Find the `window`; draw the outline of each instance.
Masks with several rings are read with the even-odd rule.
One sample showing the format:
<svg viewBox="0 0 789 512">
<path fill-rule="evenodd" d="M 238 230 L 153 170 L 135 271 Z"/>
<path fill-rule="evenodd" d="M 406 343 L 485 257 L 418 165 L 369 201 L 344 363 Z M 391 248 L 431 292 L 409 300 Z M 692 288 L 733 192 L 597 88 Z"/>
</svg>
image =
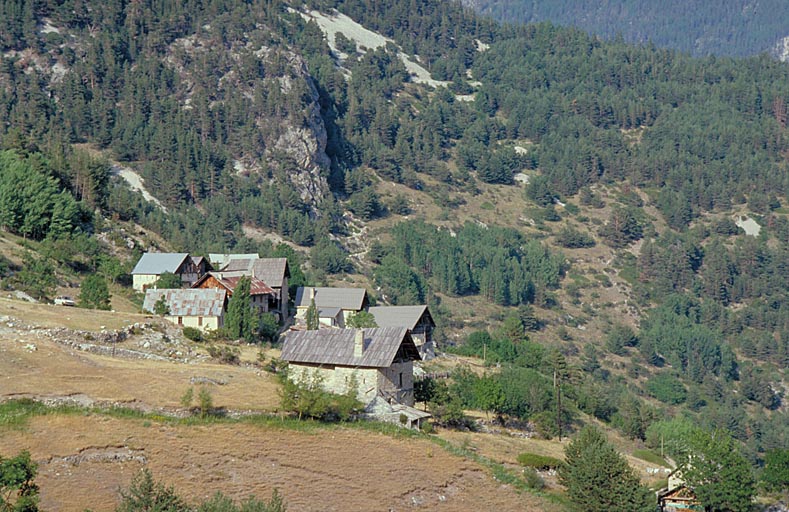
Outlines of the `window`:
<svg viewBox="0 0 789 512">
<path fill-rule="evenodd" d="M 198 318 L 198 326 L 202 326 L 203 324 L 203 317 L 201 316 L 199 317 Z"/>
<path fill-rule="evenodd" d="M 178 325 L 182 325 L 183 323 L 183 318 L 184 317 L 180 316 L 178 318 Z"/>
<path fill-rule="evenodd" d="M 403 372 L 399 373 L 399 388 L 403 388 Z"/>
</svg>

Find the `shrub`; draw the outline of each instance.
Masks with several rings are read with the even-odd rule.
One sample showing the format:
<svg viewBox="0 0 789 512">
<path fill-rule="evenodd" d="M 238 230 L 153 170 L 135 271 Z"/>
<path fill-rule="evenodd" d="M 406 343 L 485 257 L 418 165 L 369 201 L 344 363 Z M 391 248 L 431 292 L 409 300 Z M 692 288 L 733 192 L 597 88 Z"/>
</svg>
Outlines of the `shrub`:
<svg viewBox="0 0 789 512">
<path fill-rule="evenodd" d="M 545 482 L 543 478 L 539 475 L 535 469 L 528 467 L 523 470 L 523 474 L 524 480 L 526 484 L 530 489 L 539 491 L 545 487 Z"/>
<path fill-rule="evenodd" d="M 183 328 L 183 336 L 192 341 L 198 342 L 202 341 L 202 333 L 199 329 L 192 327 L 187 326 Z"/>
<path fill-rule="evenodd" d="M 527 452 L 525 452 L 518 455 L 517 460 L 520 465 L 538 470 L 544 471 L 558 468 L 562 463 L 562 461 L 553 457 L 540 455 Z"/>
<path fill-rule="evenodd" d="M 239 349 L 236 347 L 209 345 L 207 349 L 209 356 L 217 360 L 222 363 L 229 364 L 237 364 L 241 361 L 239 357 L 240 353 Z"/>
</svg>

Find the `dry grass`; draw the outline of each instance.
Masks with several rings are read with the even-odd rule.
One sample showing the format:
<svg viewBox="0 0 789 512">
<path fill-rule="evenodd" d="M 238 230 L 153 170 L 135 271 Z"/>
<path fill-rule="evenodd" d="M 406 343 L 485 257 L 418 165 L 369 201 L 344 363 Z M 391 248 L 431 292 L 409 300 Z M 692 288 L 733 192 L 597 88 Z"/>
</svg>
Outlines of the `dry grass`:
<svg viewBox="0 0 789 512">
<path fill-rule="evenodd" d="M 0 453 L 5 455 L 28 449 L 39 466 L 38 482 L 42 490 L 42 509 L 111 511 L 118 502 L 118 489 L 128 485 L 133 475 L 142 467 L 149 467 L 158 479 L 174 486 L 189 500 L 203 499 L 219 490 L 237 499 L 252 494 L 267 498 L 275 487 L 285 496 L 290 510 L 404 510 L 416 507 L 427 510 L 553 510 L 541 497 L 521 493 L 494 480 L 490 470 L 471 460 L 453 455 L 426 439 L 403 438 L 351 428 L 319 428 L 300 431 L 247 421 L 195 424 L 84 414 L 57 414 L 33 417 L 25 429 L 0 431 Z M 21 396 L 50 397 L 79 396 L 86 403 L 99 400 L 145 408 L 176 407 L 191 377 L 207 377 L 227 384 L 211 386 L 215 405 L 235 409 L 270 411 L 277 409 L 277 386 L 274 377 L 249 366 L 229 366 L 203 362 L 191 364 L 160 361 L 119 359 L 78 351 L 51 340 L 42 330 L 19 331 L 3 328 L 0 332 L 0 400 Z M 89 318 L 97 312 L 51 306 L 4 302 L 2 310 L 31 325 L 36 318 L 45 326 L 67 325 L 88 328 L 126 324 L 138 317 L 117 314 L 113 324 L 107 317 Z M 242 347 L 242 360 L 255 360 L 259 351 L 254 347 Z M 268 350 L 265 357 L 277 356 L 277 350 Z"/>
<path fill-rule="evenodd" d="M 394 438 L 387 435 L 343 428 L 302 432 L 244 423 L 190 426 L 102 416 L 54 415 L 34 418 L 26 430 L 6 432 L 0 438 L 0 452 L 7 453 L 26 447 L 38 463 L 43 510 L 80 511 L 88 507 L 96 511 L 112 510 L 118 501 L 118 489 L 127 485 L 143 464 L 136 460 L 102 461 L 101 454 L 118 452 L 144 458 L 147 466 L 156 477 L 175 487 L 190 500 L 204 499 L 219 490 L 237 499 L 251 494 L 266 498 L 275 487 L 284 495 L 290 510 L 409 510 L 416 507 L 425 510 L 553 510 L 539 497 L 518 494 L 511 487 L 494 482 L 488 471 L 465 459 L 451 455 L 427 440 Z M 93 454 L 94 459 L 75 462 L 63 458 Z"/>
</svg>

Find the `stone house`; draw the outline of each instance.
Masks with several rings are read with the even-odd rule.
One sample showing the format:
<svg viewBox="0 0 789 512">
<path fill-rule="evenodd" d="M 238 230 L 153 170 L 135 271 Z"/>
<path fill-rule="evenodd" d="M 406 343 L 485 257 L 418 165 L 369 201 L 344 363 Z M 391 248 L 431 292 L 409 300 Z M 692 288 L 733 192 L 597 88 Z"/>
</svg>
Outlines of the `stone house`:
<svg viewBox="0 0 789 512">
<path fill-rule="evenodd" d="M 208 261 L 201 257 L 193 258 L 187 253 L 162 253 L 148 252 L 143 254 L 132 271 L 133 289 L 144 292 L 148 288 L 153 287 L 162 274 L 169 272 L 180 276 L 183 286 L 191 286 L 206 272 L 211 269 Z"/>
<path fill-rule="evenodd" d="M 298 287 L 296 294 L 295 302 L 296 308 L 296 318 L 301 319 L 305 318 L 306 312 L 314 299 L 316 307 L 320 309 L 329 308 L 339 308 L 342 312 L 342 323 L 341 327 L 344 326 L 349 316 L 363 310 L 367 310 L 369 306 L 369 301 L 366 290 L 362 288 L 342 288 L 320 287 Z"/>
<path fill-rule="evenodd" d="M 271 304 L 275 301 L 276 292 L 263 281 L 254 277 L 249 277 L 250 281 L 250 292 L 251 306 L 260 314 L 268 312 Z M 243 276 L 227 276 L 221 272 L 209 272 L 200 278 L 193 286 L 193 288 L 208 289 L 226 289 L 228 300 L 232 297 L 234 291 L 239 281 Z"/>
<path fill-rule="evenodd" d="M 408 328 L 423 360 L 427 360 L 435 357 L 435 346 L 432 334 L 436 326 L 427 305 L 417 305 L 415 306 L 382 306 L 369 308 L 369 313 L 373 315 L 378 327 L 404 327 Z"/>
<path fill-rule="evenodd" d="M 261 280 L 275 292 L 271 297 L 268 307 L 269 312 L 276 313 L 281 321 L 288 317 L 288 307 L 289 295 L 288 291 L 290 274 L 287 258 L 230 258 L 227 264 L 220 270 L 225 277 L 229 277 L 247 275 Z"/>
<path fill-rule="evenodd" d="M 164 317 L 174 324 L 185 327 L 193 327 L 204 331 L 209 330 L 215 330 L 223 326 L 227 299 L 227 293 L 225 289 L 147 289 L 143 305 L 143 310 L 154 313 L 156 303 L 163 298 L 168 309 Z"/>
<path fill-rule="evenodd" d="M 414 391 L 413 362 L 421 359 L 407 328 L 398 327 L 367 329 L 326 329 L 303 331 L 291 331 L 285 335 L 281 358 L 289 363 L 288 377 L 295 381 L 308 380 L 317 375 L 326 391 L 344 394 L 355 384 L 358 399 L 367 406 L 377 398 L 391 404 L 414 405 Z"/>
</svg>

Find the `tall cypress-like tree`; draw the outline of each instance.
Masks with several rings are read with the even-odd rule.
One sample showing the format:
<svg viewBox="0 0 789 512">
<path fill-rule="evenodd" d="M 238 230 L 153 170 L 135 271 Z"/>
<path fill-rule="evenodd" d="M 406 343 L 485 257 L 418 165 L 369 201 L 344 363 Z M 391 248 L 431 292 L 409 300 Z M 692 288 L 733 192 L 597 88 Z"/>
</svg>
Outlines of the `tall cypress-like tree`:
<svg viewBox="0 0 789 512">
<path fill-rule="evenodd" d="M 228 310 L 225 322 L 225 326 L 229 335 L 235 338 L 242 338 L 250 342 L 255 340 L 255 336 L 258 324 L 257 316 L 251 305 L 251 301 L 250 290 L 251 282 L 248 277 L 243 277 L 238 281 L 228 305 Z"/>
<path fill-rule="evenodd" d="M 624 459 L 607 440 L 602 432 L 593 427 L 585 427 L 579 434 L 565 449 L 565 464 L 559 468 L 559 481 L 566 487 L 572 510 L 595 512 L 652 512 L 655 508 L 654 500 L 649 489 L 642 485 L 633 470 Z"/>
</svg>

